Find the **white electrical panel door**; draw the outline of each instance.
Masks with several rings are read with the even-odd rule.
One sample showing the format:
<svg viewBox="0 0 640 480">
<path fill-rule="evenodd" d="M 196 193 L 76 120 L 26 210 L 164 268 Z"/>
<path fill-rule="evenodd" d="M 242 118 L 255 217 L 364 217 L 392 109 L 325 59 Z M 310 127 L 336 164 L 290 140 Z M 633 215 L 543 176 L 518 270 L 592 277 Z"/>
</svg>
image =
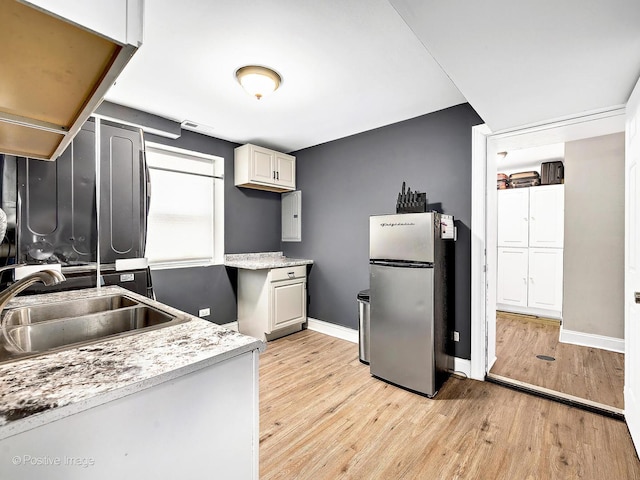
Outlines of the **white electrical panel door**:
<svg viewBox="0 0 640 480">
<path fill-rule="evenodd" d="M 529 247 L 563 248 L 564 244 L 564 185 L 549 185 L 530 188 L 529 209 Z"/>
<path fill-rule="evenodd" d="M 498 191 L 498 246 L 511 247 L 528 247 L 529 223 L 529 188 L 516 188 Z"/>
<path fill-rule="evenodd" d="M 536 308 L 559 311 L 562 311 L 563 269 L 563 250 L 552 248 L 529 248 L 529 271 L 528 306 Z"/>
<path fill-rule="evenodd" d="M 527 248 L 514 248 L 498 247 L 498 254 L 497 291 L 497 303 L 500 304 L 527 307 L 528 278 L 528 265 L 529 261 Z"/>
<path fill-rule="evenodd" d="M 273 309 L 271 331 L 284 327 L 300 323 L 306 321 L 306 281 L 297 281 L 285 282 L 276 286 L 272 286 L 272 291 Z"/>
<path fill-rule="evenodd" d="M 281 197 L 281 240 L 284 242 L 301 242 L 301 191 L 293 191 L 295 192 L 283 193 Z"/>
</svg>

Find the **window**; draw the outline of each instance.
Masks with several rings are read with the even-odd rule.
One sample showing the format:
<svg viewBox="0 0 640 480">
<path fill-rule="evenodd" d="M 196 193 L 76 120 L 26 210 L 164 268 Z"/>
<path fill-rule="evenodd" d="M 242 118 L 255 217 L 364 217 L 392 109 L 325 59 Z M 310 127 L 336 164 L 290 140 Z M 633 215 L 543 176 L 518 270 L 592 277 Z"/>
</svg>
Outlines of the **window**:
<svg viewBox="0 0 640 480">
<path fill-rule="evenodd" d="M 222 158 L 147 142 L 145 148 L 149 171 L 151 196 L 149 209 L 146 254 L 152 268 L 168 268 L 209 265 L 222 262 L 224 249 L 223 244 L 223 198 L 224 187 L 222 177 L 224 162 Z"/>
</svg>

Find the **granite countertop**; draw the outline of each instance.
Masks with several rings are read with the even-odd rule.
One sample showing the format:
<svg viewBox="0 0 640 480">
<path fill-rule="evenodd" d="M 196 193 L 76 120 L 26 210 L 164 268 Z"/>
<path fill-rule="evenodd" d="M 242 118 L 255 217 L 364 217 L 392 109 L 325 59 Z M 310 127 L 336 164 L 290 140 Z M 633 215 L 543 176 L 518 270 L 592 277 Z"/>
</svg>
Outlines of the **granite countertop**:
<svg viewBox="0 0 640 480">
<path fill-rule="evenodd" d="M 313 260 L 305 259 L 297 259 L 285 257 L 282 252 L 265 252 L 263 253 L 229 254 L 225 255 L 225 266 L 243 269 L 255 270 L 297 266 L 313 264 Z"/>
<path fill-rule="evenodd" d="M 22 297 L 13 300 L 7 308 L 118 294 L 123 294 L 140 302 L 188 320 L 180 324 L 24 359 L 0 365 L 0 440 L 16 434 L 187 374 L 253 350 L 265 351 L 265 344 L 261 341 L 180 311 L 117 286 L 106 287 Z"/>
</svg>

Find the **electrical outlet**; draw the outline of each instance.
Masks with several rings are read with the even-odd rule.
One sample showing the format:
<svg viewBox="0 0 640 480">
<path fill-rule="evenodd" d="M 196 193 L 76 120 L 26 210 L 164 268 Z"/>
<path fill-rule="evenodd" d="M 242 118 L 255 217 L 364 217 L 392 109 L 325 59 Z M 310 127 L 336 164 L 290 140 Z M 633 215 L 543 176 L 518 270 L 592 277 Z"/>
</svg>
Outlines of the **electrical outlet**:
<svg viewBox="0 0 640 480">
<path fill-rule="evenodd" d="M 205 317 L 210 315 L 210 308 L 202 308 L 204 309 L 199 309 L 199 317 Z"/>
<path fill-rule="evenodd" d="M 458 331 L 454 331 L 453 334 L 453 338 L 454 342 L 459 342 L 460 338 L 459 337 L 459 333 Z"/>
</svg>

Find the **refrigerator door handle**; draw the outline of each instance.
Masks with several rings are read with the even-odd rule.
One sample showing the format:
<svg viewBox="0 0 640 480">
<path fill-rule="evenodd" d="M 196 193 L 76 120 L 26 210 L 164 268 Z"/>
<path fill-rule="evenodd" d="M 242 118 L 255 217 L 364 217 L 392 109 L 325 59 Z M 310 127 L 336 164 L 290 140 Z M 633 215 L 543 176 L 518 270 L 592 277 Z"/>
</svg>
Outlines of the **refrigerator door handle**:
<svg viewBox="0 0 640 480">
<path fill-rule="evenodd" d="M 143 193 L 142 197 L 144 202 L 143 213 L 144 217 L 142 220 L 142 256 L 146 255 L 147 234 L 148 226 L 147 224 L 151 199 L 151 194 L 150 175 L 148 165 L 146 159 L 146 152 L 144 149 L 144 140 L 141 146 L 143 146 L 140 152 L 141 166 Z"/>
<path fill-rule="evenodd" d="M 385 266 L 399 268 L 434 268 L 434 264 L 431 262 L 417 262 L 405 261 L 379 260 L 371 259 L 369 263 L 373 265 Z"/>
</svg>

